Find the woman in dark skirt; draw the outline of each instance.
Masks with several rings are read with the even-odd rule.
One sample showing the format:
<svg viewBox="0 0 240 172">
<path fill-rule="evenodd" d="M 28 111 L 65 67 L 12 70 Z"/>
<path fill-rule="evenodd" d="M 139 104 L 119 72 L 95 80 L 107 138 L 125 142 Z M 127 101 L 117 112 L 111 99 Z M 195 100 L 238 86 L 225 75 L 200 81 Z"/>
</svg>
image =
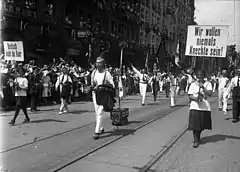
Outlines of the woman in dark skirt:
<svg viewBox="0 0 240 172">
<path fill-rule="evenodd" d="M 193 145 L 194 148 L 196 148 L 200 145 L 201 132 L 206 129 L 210 130 L 212 129 L 211 110 L 210 104 L 208 100 L 212 93 L 212 85 L 211 83 L 207 81 L 205 83 L 204 78 L 205 76 L 203 71 L 198 71 L 197 74 L 197 78 L 198 80 L 192 83 L 189 88 L 188 94 L 191 102 L 190 101 L 189 121 L 188 129 L 193 131 L 193 136 L 194 140 Z"/>
</svg>

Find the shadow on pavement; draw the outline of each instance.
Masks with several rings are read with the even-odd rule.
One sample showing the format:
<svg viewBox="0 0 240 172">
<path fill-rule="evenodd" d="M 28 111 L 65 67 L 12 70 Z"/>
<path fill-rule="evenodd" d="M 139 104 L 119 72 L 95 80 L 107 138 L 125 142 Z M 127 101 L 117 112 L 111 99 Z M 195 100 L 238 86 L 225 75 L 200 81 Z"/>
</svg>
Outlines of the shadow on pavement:
<svg viewBox="0 0 240 172">
<path fill-rule="evenodd" d="M 34 120 L 30 122 L 33 123 L 38 123 L 51 122 L 56 122 L 63 123 L 68 121 L 57 120 L 53 119 L 43 119 L 41 120 Z"/>
<path fill-rule="evenodd" d="M 216 135 L 207 136 L 202 138 L 202 144 L 213 143 L 215 143 L 219 141 L 223 141 L 227 139 L 235 139 L 240 140 L 240 137 L 225 135 L 220 134 L 216 134 Z"/>
<path fill-rule="evenodd" d="M 42 112 L 47 111 L 55 111 L 59 110 L 55 108 L 53 109 L 39 109 L 41 110 L 37 112 L 41 112 L 44 111 Z M 34 111 L 33 113 L 35 113 Z"/>
<path fill-rule="evenodd" d="M 124 129 L 118 128 L 120 129 L 115 129 L 112 131 L 110 131 L 104 132 L 104 134 L 100 136 L 100 140 L 101 139 L 113 136 L 123 136 L 129 134 L 131 131 L 131 134 L 134 134 L 136 130 L 130 129 Z"/>
<path fill-rule="evenodd" d="M 94 112 L 94 110 L 80 110 L 76 111 L 71 111 L 68 113 L 73 114 L 80 114 L 90 112 Z"/>
<path fill-rule="evenodd" d="M 184 107 L 188 105 L 186 104 L 177 104 L 179 105 L 175 105 L 175 107 Z"/>
<path fill-rule="evenodd" d="M 126 125 L 136 124 L 144 122 L 142 121 L 129 121 Z"/>
<path fill-rule="evenodd" d="M 148 103 L 146 104 L 151 106 L 152 105 L 160 105 L 164 103 L 160 100 L 157 101 L 159 102 Z"/>
</svg>

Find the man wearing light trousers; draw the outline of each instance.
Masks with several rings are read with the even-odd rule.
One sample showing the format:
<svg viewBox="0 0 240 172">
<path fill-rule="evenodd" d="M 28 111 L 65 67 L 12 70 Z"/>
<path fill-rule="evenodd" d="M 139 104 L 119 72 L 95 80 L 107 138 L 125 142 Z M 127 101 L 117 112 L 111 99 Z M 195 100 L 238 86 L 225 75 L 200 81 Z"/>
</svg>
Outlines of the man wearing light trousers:
<svg viewBox="0 0 240 172">
<path fill-rule="evenodd" d="M 145 100 L 147 88 L 148 80 L 148 75 L 146 74 L 146 70 L 144 69 L 142 69 L 142 73 L 140 72 L 132 65 L 132 67 L 133 71 L 137 74 L 140 80 L 139 83 L 140 90 L 141 100 L 142 106 L 146 105 L 145 104 Z"/>
<path fill-rule="evenodd" d="M 219 81 L 218 86 L 219 84 L 218 91 L 218 106 L 219 110 L 224 112 L 225 116 L 227 113 L 227 108 L 228 94 L 227 87 L 230 81 L 227 77 L 227 71 L 225 70 L 222 71 L 222 75 L 220 78 L 219 76 L 218 83 Z"/>
<path fill-rule="evenodd" d="M 113 87 L 113 88 L 115 87 L 114 84 L 113 78 L 110 73 L 106 70 L 105 69 L 105 61 L 102 57 L 98 57 L 96 61 L 96 69 L 92 72 L 91 79 L 91 85 L 93 89 L 94 90 L 96 90 L 99 85 L 108 85 Z M 100 136 L 104 131 L 104 129 L 102 123 L 103 114 L 104 108 L 102 105 L 98 105 L 96 99 L 96 92 L 94 91 L 92 93 L 94 106 L 96 118 L 96 122 L 95 133 L 93 137 L 94 139 L 98 139 Z"/>
</svg>

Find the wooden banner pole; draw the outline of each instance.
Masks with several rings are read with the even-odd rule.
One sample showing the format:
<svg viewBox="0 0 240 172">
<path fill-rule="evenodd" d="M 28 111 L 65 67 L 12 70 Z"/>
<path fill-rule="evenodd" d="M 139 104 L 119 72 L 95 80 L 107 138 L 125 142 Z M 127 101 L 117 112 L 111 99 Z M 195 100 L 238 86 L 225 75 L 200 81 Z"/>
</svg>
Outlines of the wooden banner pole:
<svg viewBox="0 0 240 172">
<path fill-rule="evenodd" d="M 122 68 L 123 54 L 123 48 L 121 48 L 120 62 L 120 68 L 119 81 L 117 82 L 119 82 L 122 76 Z M 120 88 L 118 88 L 118 92 L 119 96 L 118 94 L 119 100 L 119 110 L 121 107 L 121 103 L 120 92 Z M 122 89 L 123 89 L 123 88 L 122 87 Z"/>
</svg>

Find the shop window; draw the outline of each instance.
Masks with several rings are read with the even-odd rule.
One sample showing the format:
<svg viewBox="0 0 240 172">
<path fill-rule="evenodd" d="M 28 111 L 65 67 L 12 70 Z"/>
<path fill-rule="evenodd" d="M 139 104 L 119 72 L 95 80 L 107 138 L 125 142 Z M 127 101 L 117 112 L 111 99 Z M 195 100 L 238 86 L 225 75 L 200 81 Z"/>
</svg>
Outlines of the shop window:
<svg viewBox="0 0 240 172">
<path fill-rule="evenodd" d="M 36 9 L 36 0 L 25 0 L 25 7 L 28 8 Z"/>
<path fill-rule="evenodd" d="M 148 0 L 146 0 L 146 6 L 149 7 L 150 1 Z"/>
<path fill-rule="evenodd" d="M 116 23 L 115 21 L 112 21 L 111 25 L 111 29 L 112 33 L 116 33 L 117 28 Z"/>
<path fill-rule="evenodd" d="M 89 14 L 86 22 L 87 22 L 90 28 L 92 28 L 93 24 L 93 18 L 92 14 Z"/>
<path fill-rule="evenodd" d="M 46 0 L 46 7 L 45 11 L 48 16 L 53 16 L 54 14 L 54 7 L 55 5 L 53 0 Z"/>
<path fill-rule="evenodd" d="M 123 32 L 123 25 L 121 24 L 119 24 L 118 31 L 121 35 Z"/>
<path fill-rule="evenodd" d="M 71 24 L 72 24 L 74 19 L 75 13 L 74 14 L 75 10 L 75 4 L 71 3 L 69 3 L 66 5 L 65 12 L 65 21 L 66 21 Z"/>
<path fill-rule="evenodd" d="M 96 26 L 99 30 L 100 29 L 102 28 L 102 20 L 100 18 L 96 18 L 95 20 Z"/>
<path fill-rule="evenodd" d="M 15 0 L 3 0 L 3 2 L 10 3 L 15 3 Z"/>
</svg>

